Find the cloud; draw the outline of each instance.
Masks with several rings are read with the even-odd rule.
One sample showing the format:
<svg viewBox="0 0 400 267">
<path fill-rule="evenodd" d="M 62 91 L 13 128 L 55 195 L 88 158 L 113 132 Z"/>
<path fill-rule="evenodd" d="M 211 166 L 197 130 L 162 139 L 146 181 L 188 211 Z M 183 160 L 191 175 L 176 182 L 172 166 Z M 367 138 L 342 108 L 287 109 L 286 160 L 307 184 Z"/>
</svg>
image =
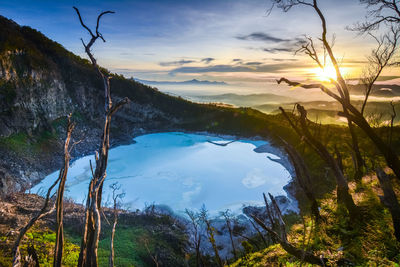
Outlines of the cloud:
<svg viewBox="0 0 400 267">
<path fill-rule="evenodd" d="M 215 60 L 215 58 L 207 57 L 209 58 L 205 58 L 201 59 L 201 62 L 205 62 L 207 64 L 211 63 L 210 62 Z"/>
<path fill-rule="evenodd" d="M 246 63 L 245 64 L 245 65 L 250 66 L 258 66 L 264 64 L 261 62 L 248 62 Z"/>
<path fill-rule="evenodd" d="M 270 53 L 289 52 L 293 52 L 297 49 L 306 44 L 307 42 L 308 41 L 303 38 L 299 38 L 297 37 L 295 38 L 290 40 L 286 40 L 286 42 L 282 44 L 278 47 L 273 47 L 261 48 L 261 50 Z"/>
<path fill-rule="evenodd" d="M 278 62 L 289 61 L 296 62 L 294 61 L 299 61 L 299 59 L 292 59 L 288 58 L 290 59 L 280 58 L 274 58 L 270 59 L 270 60 Z"/>
<path fill-rule="evenodd" d="M 174 69 L 169 72 L 170 75 L 174 75 L 177 73 L 196 73 L 219 72 L 273 72 L 283 70 L 289 68 L 293 68 L 294 65 L 289 63 L 278 63 L 274 64 L 267 64 L 247 66 L 245 65 L 216 65 L 204 67 L 182 67 Z M 302 66 L 296 63 L 296 67 L 302 67 Z"/>
<path fill-rule="evenodd" d="M 293 50 L 293 48 L 291 47 L 279 47 L 277 48 L 262 48 L 263 51 L 271 53 L 284 52 L 292 52 Z"/>
<path fill-rule="evenodd" d="M 277 43 L 290 41 L 292 40 L 286 39 L 284 39 L 277 37 L 272 36 L 266 33 L 259 32 L 255 32 L 248 35 L 236 36 L 237 39 L 242 40 L 260 41 Z"/>
<path fill-rule="evenodd" d="M 180 60 L 178 61 L 174 61 L 164 62 L 160 62 L 159 65 L 162 66 L 179 66 L 195 62 L 197 61 L 191 60 Z"/>
</svg>

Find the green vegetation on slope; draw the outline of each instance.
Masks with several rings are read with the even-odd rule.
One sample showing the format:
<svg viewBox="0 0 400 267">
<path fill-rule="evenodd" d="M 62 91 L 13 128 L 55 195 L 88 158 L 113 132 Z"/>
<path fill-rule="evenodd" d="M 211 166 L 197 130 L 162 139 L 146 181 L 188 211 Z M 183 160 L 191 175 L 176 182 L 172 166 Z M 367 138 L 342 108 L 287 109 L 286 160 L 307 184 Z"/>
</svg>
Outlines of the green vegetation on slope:
<svg viewBox="0 0 400 267">
<path fill-rule="evenodd" d="M 393 236 L 393 229 L 391 216 L 387 209 L 383 206 L 378 197 L 381 191 L 377 178 L 372 175 L 363 176 L 363 182 L 362 186 L 350 183 L 351 192 L 356 203 L 362 210 L 362 218 L 358 224 L 351 224 L 348 219 L 348 215 L 343 207 L 337 206 L 336 191 L 329 192 L 320 200 L 321 208 L 322 222 L 316 225 L 309 215 L 304 215 L 302 219 L 291 226 L 288 235 L 289 241 L 297 247 L 313 253 L 328 258 L 330 266 L 366 266 L 391 266 L 396 267 L 400 266 L 400 244 Z M 277 244 L 262 250 L 248 254 L 230 266 L 277 266 L 281 264 L 285 266 L 310 266 L 289 254 Z M 397 194 L 400 193 L 400 187 L 397 183 L 395 189 Z"/>
</svg>

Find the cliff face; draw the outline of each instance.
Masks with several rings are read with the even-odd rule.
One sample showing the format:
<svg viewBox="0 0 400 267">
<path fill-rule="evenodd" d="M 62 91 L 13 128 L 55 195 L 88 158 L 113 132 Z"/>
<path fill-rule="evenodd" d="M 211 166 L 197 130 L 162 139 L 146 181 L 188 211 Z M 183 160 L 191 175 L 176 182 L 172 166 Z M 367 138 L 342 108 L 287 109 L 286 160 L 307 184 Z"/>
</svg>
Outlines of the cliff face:
<svg viewBox="0 0 400 267">
<path fill-rule="evenodd" d="M 0 191 L 17 190 L 30 185 L 41 179 L 48 169 L 55 168 L 60 157 L 59 149 L 63 139 L 63 124 L 66 115 L 72 113 L 77 126 L 74 136 L 74 140 L 85 139 L 84 145 L 77 148 L 74 154 L 78 155 L 93 152 L 101 133 L 100 129 L 103 121 L 104 94 L 100 78 L 89 63 L 67 51 L 60 45 L 48 39 L 40 33 L 27 27 L 22 27 L 4 17 L 0 17 L 0 156 Z M 113 124 L 114 136 L 117 141 L 128 139 L 137 131 L 149 131 L 166 127 L 179 122 L 174 113 L 155 107 L 154 102 L 164 102 L 164 98 L 171 99 L 153 89 L 118 76 L 113 74 L 112 84 L 114 101 L 126 96 L 132 100 L 131 104 L 118 113 Z M 184 101 L 180 101 L 185 105 L 189 104 Z"/>
<path fill-rule="evenodd" d="M 89 63 L 67 51 L 60 45 L 48 39 L 40 33 L 27 27 L 22 27 L 0 16 L 0 121 L 3 126 L 0 130 L 0 137 L 8 137 L 22 131 L 32 134 L 36 131 L 49 130 L 51 122 L 70 113 L 78 112 L 84 115 L 88 121 L 97 121 L 102 112 L 103 104 L 103 90 L 100 78 Z M 166 118 L 165 113 L 152 105 L 151 98 L 161 97 L 161 94 L 150 88 L 137 83 L 125 81 L 128 85 L 119 84 L 123 78 L 114 75 L 114 80 L 120 80 L 112 83 L 125 88 L 116 88 L 113 92 L 116 99 L 126 95 L 131 97 L 132 103 L 125 115 L 137 112 L 140 118 L 145 118 L 157 116 Z M 135 99 L 138 92 L 131 91 L 141 91 L 140 99 Z"/>
</svg>

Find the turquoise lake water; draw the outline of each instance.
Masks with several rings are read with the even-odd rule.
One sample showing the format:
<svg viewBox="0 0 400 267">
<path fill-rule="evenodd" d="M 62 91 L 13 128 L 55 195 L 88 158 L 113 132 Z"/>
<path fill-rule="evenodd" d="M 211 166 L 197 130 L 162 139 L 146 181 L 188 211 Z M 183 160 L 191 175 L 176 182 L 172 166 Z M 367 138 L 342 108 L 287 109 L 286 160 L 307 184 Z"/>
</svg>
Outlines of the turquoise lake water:
<svg viewBox="0 0 400 267">
<path fill-rule="evenodd" d="M 198 209 L 204 204 L 208 210 L 212 213 L 229 208 L 233 211 L 239 211 L 243 204 L 262 205 L 262 192 L 270 192 L 275 195 L 286 195 L 283 188 L 291 179 L 289 172 L 280 164 L 270 160 L 266 156 L 275 157 L 268 153 L 258 153 L 252 150 L 268 143 L 264 141 L 238 140 L 223 146 L 216 144 L 225 144 L 232 140 L 207 135 L 173 132 L 171 133 L 159 133 L 143 135 L 135 138 L 136 143 L 115 147 L 110 150 L 106 181 L 104 186 L 103 201 L 106 202 L 110 193 L 109 185 L 117 181 L 121 184 L 125 194 L 123 201 L 131 210 L 140 209 L 149 204 L 162 204 L 170 207 L 177 212 L 182 212 L 185 208 Z M 70 197 L 79 203 L 83 203 L 87 193 L 90 174 L 89 160 L 94 161 L 94 155 L 79 158 L 71 164 L 67 179 L 66 197 Z M 58 171 L 49 175 L 39 184 L 30 191 L 35 193 L 47 188 L 58 177 Z"/>
</svg>

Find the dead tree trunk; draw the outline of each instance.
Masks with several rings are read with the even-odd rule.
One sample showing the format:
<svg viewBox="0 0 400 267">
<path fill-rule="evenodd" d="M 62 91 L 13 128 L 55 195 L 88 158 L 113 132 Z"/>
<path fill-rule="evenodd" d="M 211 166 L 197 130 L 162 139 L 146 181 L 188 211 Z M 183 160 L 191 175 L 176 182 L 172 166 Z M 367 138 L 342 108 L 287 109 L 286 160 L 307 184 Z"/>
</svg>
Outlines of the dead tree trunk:
<svg viewBox="0 0 400 267">
<path fill-rule="evenodd" d="M 396 238 L 400 243 L 400 206 L 389 177 L 382 169 L 377 169 L 376 172 L 378 178 L 383 192 L 383 196 L 380 196 L 380 197 L 382 204 L 388 208 L 391 214 L 393 222 L 394 232 Z"/>
<path fill-rule="evenodd" d="M 12 250 L 13 258 L 13 262 L 12 266 L 15 267 L 22 267 L 20 248 L 20 243 L 28 230 L 39 220 L 44 217 L 50 214 L 54 211 L 55 207 L 54 205 L 48 209 L 49 203 L 51 197 L 50 196 L 51 191 L 55 186 L 58 182 L 58 178 L 49 189 L 46 197 L 45 202 L 41 210 L 30 220 L 26 226 L 21 229 L 20 228 L 19 234 L 15 242 Z"/>
<path fill-rule="evenodd" d="M 360 152 L 358 138 L 356 133 L 354 127 L 353 123 L 349 120 L 348 121 L 348 126 L 352 139 L 352 150 L 354 154 L 354 179 L 356 182 L 360 182 L 364 172 L 364 162 Z"/>
<path fill-rule="evenodd" d="M 343 172 L 344 168 L 343 167 L 343 162 L 341 154 L 338 148 L 337 147 L 336 143 L 334 147 L 335 150 L 336 160 L 338 164 L 338 165 L 342 172 Z"/>
<path fill-rule="evenodd" d="M 260 230 L 249 217 L 248 219 L 249 221 L 252 226 L 256 231 L 258 235 L 262 241 L 264 245 L 264 247 L 268 247 L 268 243 L 263 234 Z M 258 245 L 255 247 L 259 248 Z"/>
<path fill-rule="evenodd" d="M 233 238 L 233 232 L 231 222 L 232 224 L 232 216 L 229 211 L 230 210 L 225 210 L 227 211 L 221 212 L 221 214 L 224 217 L 229 234 L 232 247 L 232 252 L 235 260 L 237 260 L 237 254 L 235 244 Z"/>
<path fill-rule="evenodd" d="M 285 149 L 295 169 L 296 179 L 311 204 L 311 211 L 316 221 L 319 221 L 321 218 L 319 211 L 319 205 L 313 192 L 313 188 L 310 188 L 311 184 L 311 178 L 307 167 L 301 155 L 297 152 L 295 148 L 283 140 L 280 140 L 284 143 Z"/>
<path fill-rule="evenodd" d="M 44 203 L 40 211 L 28 222 L 26 226 L 19 230 L 19 234 L 14 244 L 12 251 L 13 258 L 13 262 L 12 267 L 21 267 L 22 265 L 21 261 L 20 248 L 20 243 L 27 232 L 37 221 L 46 216 L 50 214 L 54 211 L 56 204 L 55 202 L 49 209 L 50 200 L 52 196 L 51 193 L 53 189 L 58 183 L 59 181 L 67 176 L 68 169 L 69 163 L 69 145 L 72 132 L 74 128 L 73 124 L 70 121 L 70 117 L 68 117 L 68 122 L 66 139 L 64 145 L 64 165 L 60 171 L 58 178 L 54 182 L 49 188 L 46 195 Z"/>
<path fill-rule="evenodd" d="M 187 209 L 185 209 L 185 213 L 187 214 L 191 221 L 192 230 L 193 242 L 193 246 L 196 252 L 196 265 L 197 267 L 202 266 L 204 266 L 200 249 L 201 245 L 202 235 L 201 233 L 200 218 L 199 214 Z"/>
<path fill-rule="evenodd" d="M 400 179 L 400 161 L 395 151 L 387 144 L 385 142 L 374 130 L 369 124 L 363 116 L 357 110 L 353 110 L 353 114 L 349 114 L 347 115 L 351 120 L 361 128 L 370 139 L 381 152 L 385 159 L 388 165 L 393 171 L 398 179 Z M 339 112 L 339 115 L 344 115 L 343 113 Z"/>
<path fill-rule="evenodd" d="M 124 197 L 125 193 L 117 193 L 117 191 L 121 189 L 121 185 L 118 185 L 118 182 L 111 184 L 110 187 L 112 189 L 113 209 L 113 224 L 111 233 L 110 248 L 109 265 L 110 267 L 114 267 L 114 242 L 115 232 L 118 221 L 118 206 L 120 206 L 118 202 L 119 202 L 118 199 L 122 199 Z"/>
<path fill-rule="evenodd" d="M 110 248 L 109 265 L 110 267 L 114 267 L 114 241 L 115 231 L 117 223 L 117 215 L 114 214 L 114 220 L 112 228 L 110 244 Z"/>
<path fill-rule="evenodd" d="M 342 105 L 344 111 L 337 113 L 347 118 L 350 128 L 352 123 L 356 124 L 370 139 L 380 151 L 385 158 L 388 165 L 400 180 L 400 160 L 394 149 L 390 146 L 386 144 L 383 140 L 374 130 L 363 115 L 363 111 L 368 99 L 369 91 L 366 95 L 361 112 L 351 103 L 350 94 L 347 84 L 341 73 L 337 59 L 334 55 L 333 50 L 327 39 L 327 23 L 324 15 L 318 5 L 318 1 L 314 0 L 309 2 L 303 1 L 289 1 L 273 0 L 276 4 L 286 12 L 296 5 L 300 5 L 312 7 L 320 19 L 322 28 L 321 41 L 326 52 L 336 72 L 337 80 L 330 79 L 330 82 L 336 87 L 338 94 L 334 92 L 329 88 L 322 84 L 304 84 L 291 81 L 283 77 L 277 81 L 279 83 L 284 82 L 291 86 L 297 86 L 306 89 L 319 88 L 326 94 L 334 99 Z M 395 53 L 397 49 L 400 38 L 400 29 L 397 27 L 391 27 L 391 32 L 392 36 L 387 35 L 381 40 L 375 38 L 378 42 L 378 47 L 374 51 L 371 60 L 369 60 L 369 65 L 378 65 L 369 78 L 368 87 L 371 88 L 385 67 L 393 63 Z M 325 65 L 320 60 L 311 39 L 308 44 L 302 46 L 299 51 L 303 51 L 307 55 L 311 57 L 322 69 Z M 355 146 L 354 139 L 353 140 L 353 148 Z M 360 155 L 359 153 L 356 157 L 357 159 Z M 352 130 L 350 130 L 353 138 Z"/>
<path fill-rule="evenodd" d="M 104 126 L 103 132 L 100 145 L 98 151 L 96 151 L 96 165 L 94 173 L 92 169 L 92 178 L 88 190 L 84 231 L 81 244 L 81 249 L 78 262 L 79 267 L 88 266 L 93 267 L 98 266 L 97 255 L 98 245 L 101 228 L 101 224 L 100 209 L 103 184 L 106 177 L 106 172 L 108 160 L 109 142 L 111 118 L 115 112 L 125 104 L 129 102 L 128 97 L 119 102 L 114 106 L 111 99 L 110 82 L 110 77 L 102 72 L 91 52 L 91 48 L 95 41 L 99 38 L 105 42 L 105 40 L 102 35 L 98 30 L 101 17 L 106 14 L 115 13 L 111 11 L 107 11 L 103 12 L 98 16 L 95 34 L 85 25 L 78 9 L 74 7 L 82 27 L 87 30 L 91 37 L 90 42 L 86 45 L 82 39 L 82 43 L 86 53 L 90 59 L 92 64 L 101 77 L 103 81 L 105 97 Z"/>
<path fill-rule="evenodd" d="M 68 167 L 69 169 L 70 153 L 69 144 L 71 137 L 72 132 L 75 126 L 70 120 L 71 114 L 68 118 L 67 132 L 67 136 L 65 141 L 64 150 L 64 164 L 63 168 L 60 172 L 60 178 L 59 186 L 57 191 L 56 206 L 56 238 L 54 254 L 54 258 L 53 267 L 61 267 L 62 262 L 63 248 L 64 237 L 63 230 L 63 200 L 65 185 L 67 177 Z"/>
<path fill-rule="evenodd" d="M 331 169 L 333 173 L 336 180 L 337 188 L 337 194 L 338 202 L 343 204 L 347 209 L 352 220 L 356 220 L 360 219 L 359 215 L 359 211 L 349 191 L 348 184 L 337 162 L 328 151 L 325 146 L 312 136 L 308 129 L 307 122 L 307 113 L 303 106 L 296 104 L 297 111 L 300 113 L 300 128 L 295 125 L 290 117 L 286 113 L 283 108 L 280 107 L 281 112 L 288 121 L 291 126 L 296 132 L 300 138 L 304 138 L 307 143 L 313 148 L 328 165 Z"/>
<path fill-rule="evenodd" d="M 215 257 L 216 262 L 219 267 L 223 267 L 224 265 L 220 256 L 219 253 L 215 238 L 214 233 L 215 231 L 214 226 L 213 228 L 210 221 L 208 218 L 208 212 L 205 207 L 206 206 L 203 206 L 200 211 L 200 216 L 201 220 L 205 223 L 208 237 L 210 244 L 211 244 L 214 251 Z"/>
<path fill-rule="evenodd" d="M 276 222 L 276 230 L 266 225 L 263 221 L 256 217 L 257 216 L 252 215 L 252 217 L 256 223 L 260 225 L 263 229 L 273 236 L 274 240 L 280 244 L 285 251 L 299 259 L 309 263 L 323 266 L 327 260 L 322 257 L 323 256 L 319 257 L 311 253 L 295 247 L 288 241 L 285 223 L 284 223 L 281 212 L 273 196 L 269 194 L 271 201 L 270 207 L 268 210 L 272 209 L 270 216 L 271 220 L 274 221 L 274 226 Z"/>
<path fill-rule="evenodd" d="M 205 221 L 207 229 L 208 237 L 211 244 L 213 248 L 215 256 L 216 261 L 219 267 L 223 267 L 224 265 L 219 254 L 218 248 L 216 244 L 215 236 L 214 234 L 215 230 L 211 225 L 210 221 L 207 218 Z"/>
</svg>

